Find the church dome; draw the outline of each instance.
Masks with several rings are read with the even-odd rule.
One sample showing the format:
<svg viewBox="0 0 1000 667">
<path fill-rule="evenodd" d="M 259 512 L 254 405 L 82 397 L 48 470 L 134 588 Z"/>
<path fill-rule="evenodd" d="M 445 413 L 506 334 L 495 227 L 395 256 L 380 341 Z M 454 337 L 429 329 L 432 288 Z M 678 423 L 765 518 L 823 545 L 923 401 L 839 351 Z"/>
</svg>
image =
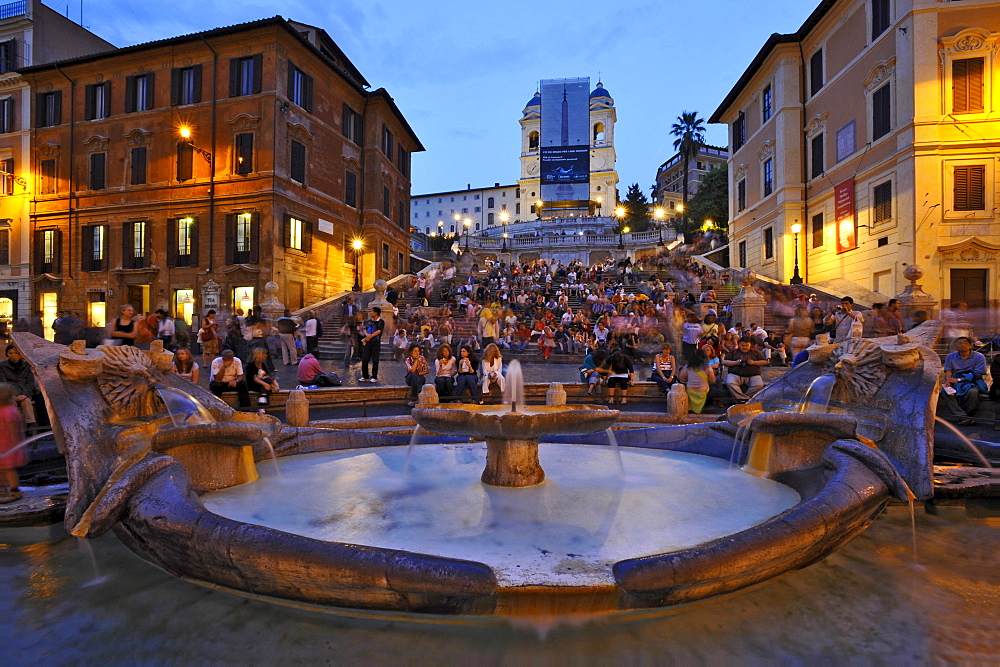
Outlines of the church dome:
<svg viewBox="0 0 1000 667">
<path fill-rule="evenodd" d="M 589 97 L 592 100 L 596 98 L 605 97 L 610 99 L 611 97 L 607 90 L 604 87 L 602 82 L 598 82 L 595 89 L 591 92 Z"/>
<path fill-rule="evenodd" d="M 536 92 L 529 102 L 525 106 L 525 108 L 536 106 L 540 106 L 541 100 L 540 93 Z"/>
</svg>

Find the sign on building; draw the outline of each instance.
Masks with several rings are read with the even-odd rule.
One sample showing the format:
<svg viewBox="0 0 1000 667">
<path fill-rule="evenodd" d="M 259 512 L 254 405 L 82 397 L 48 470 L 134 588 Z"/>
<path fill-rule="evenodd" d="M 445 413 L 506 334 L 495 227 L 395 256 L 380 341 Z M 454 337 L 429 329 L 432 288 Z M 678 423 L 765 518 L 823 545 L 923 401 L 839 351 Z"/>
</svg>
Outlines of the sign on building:
<svg viewBox="0 0 1000 667">
<path fill-rule="evenodd" d="M 590 130 L 589 77 L 541 80 L 540 162 L 541 198 L 546 205 L 556 202 L 584 202 L 590 199 L 590 179 L 589 134 Z"/>
<path fill-rule="evenodd" d="M 849 179 L 835 186 L 836 250 L 838 254 L 855 249 L 857 245 L 857 228 L 855 210 L 855 183 L 853 179 Z"/>
</svg>

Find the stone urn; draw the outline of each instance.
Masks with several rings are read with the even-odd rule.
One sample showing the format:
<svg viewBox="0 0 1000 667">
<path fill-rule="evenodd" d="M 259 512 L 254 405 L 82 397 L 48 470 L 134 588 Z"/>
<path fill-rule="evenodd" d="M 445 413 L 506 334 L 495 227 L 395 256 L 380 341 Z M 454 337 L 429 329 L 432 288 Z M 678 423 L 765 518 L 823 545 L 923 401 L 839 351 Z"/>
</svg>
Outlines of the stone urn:
<svg viewBox="0 0 1000 667">
<path fill-rule="evenodd" d="M 83 382 L 95 380 L 102 373 L 105 355 L 96 349 L 87 350 L 85 340 L 78 340 L 71 343 L 69 347 L 59 353 L 59 369 L 65 377 L 71 380 Z"/>
</svg>

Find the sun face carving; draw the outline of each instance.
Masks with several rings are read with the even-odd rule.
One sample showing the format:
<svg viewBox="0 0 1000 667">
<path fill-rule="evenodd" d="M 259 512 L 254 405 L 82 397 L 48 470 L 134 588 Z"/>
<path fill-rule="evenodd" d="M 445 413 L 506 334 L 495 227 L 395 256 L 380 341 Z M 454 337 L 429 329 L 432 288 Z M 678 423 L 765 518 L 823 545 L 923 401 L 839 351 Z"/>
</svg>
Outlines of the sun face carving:
<svg viewBox="0 0 1000 667">
<path fill-rule="evenodd" d="M 102 372 L 97 381 L 103 395 L 115 412 L 115 417 L 126 419 L 152 413 L 154 396 L 150 389 L 161 374 L 147 354 L 132 346 L 102 346 L 97 349 L 105 355 Z"/>
<path fill-rule="evenodd" d="M 833 373 L 838 380 L 835 398 L 839 400 L 854 402 L 871 400 L 885 382 L 887 375 L 887 370 L 884 363 L 880 346 L 871 340 L 858 338 L 848 340 L 838 346 L 832 353 L 826 363 L 826 370 Z"/>
</svg>

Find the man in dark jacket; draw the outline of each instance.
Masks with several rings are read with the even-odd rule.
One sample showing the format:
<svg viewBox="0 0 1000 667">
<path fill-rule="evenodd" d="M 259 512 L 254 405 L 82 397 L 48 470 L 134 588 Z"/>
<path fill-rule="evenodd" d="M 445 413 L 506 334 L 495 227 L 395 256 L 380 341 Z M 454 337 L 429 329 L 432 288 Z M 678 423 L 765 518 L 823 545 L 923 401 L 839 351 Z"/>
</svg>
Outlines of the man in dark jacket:
<svg viewBox="0 0 1000 667">
<path fill-rule="evenodd" d="M 6 360 L 0 363 L 0 381 L 11 384 L 14 388 L 15 401 L 21 411 L 26 425 L 34 425 L 36 421 L 35 405 L 33 401 L 36 390 L 34 375 L 30 365 L 23 358 L 15 345 L 11 344 L 6 347 Z"/>
</svg>

